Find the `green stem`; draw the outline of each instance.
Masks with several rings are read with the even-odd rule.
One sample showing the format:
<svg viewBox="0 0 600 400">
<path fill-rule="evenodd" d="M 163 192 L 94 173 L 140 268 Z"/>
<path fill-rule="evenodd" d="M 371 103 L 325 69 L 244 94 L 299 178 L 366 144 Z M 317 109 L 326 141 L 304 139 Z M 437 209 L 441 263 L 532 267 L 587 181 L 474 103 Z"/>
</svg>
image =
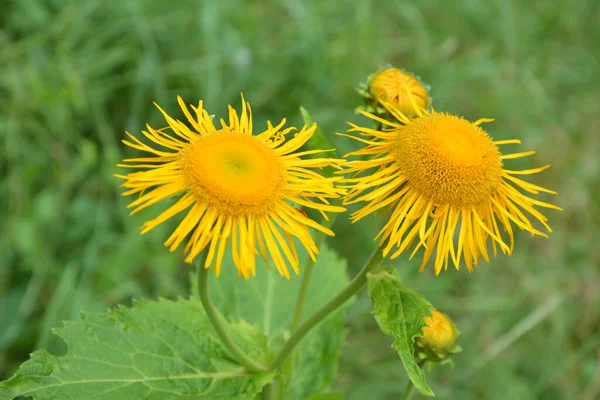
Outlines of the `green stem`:
<svg viewBox="0 0 600 400">
<path fill-rule="evenodd" d="M 309 257 L 306 261 L 303 271 L 303 275 L 299 292 L 290 328 L 291 332 L 294 332 L 298 327 L 301 321 L 306 296 L 315 264 L 315 262 Z M 316 248 L 320 249 L 325 237 L 325 233 L 320 231 L 319 230 L 315 238 L 315 242 Z M 329 221 L 323 225 L 328 228 L 332 226 L 338 214 L 335 214 L 330 217 Z"/>
<path fill-rule="evenodd" d="M 291 332 L 295 331 L 300 323 L 306 297 L 312 273 L 313 272 L 315 263 L 309 257 L 303 270 L 304 275 L 303 275 L 299 292 L 293 316 L 292 321 L 290 328 Z"/>
<path fill-rule="evenodd" d="M 267 368 L 253 360 L 241 349 L 236 345 L 227 333 L 222 323 L 218 313 L 209 295 L 208 284 L 208 270 L 201 265 L 200 264 L 198 274 L 198 289 L 201 302 L 212 325 L 224 346 L 229 350 L 238 362 L 244 366 L 247 370 L 255 373 L 260 372 L 267 371 Z"/>
<path fill-rule="evenodd" d="M 295 347 L 307 333 L 326 317 L 338 308 L 366 285 L 367 281 L 366 276 L 369 271 L 379 266 L 384 258 L 380 249 L 377 248 L 359 273 L 355 277 L 350 284 L 331 300 L 316 311 L 303 323 L 297 329 L 283 346 L 277 355 L 272 365 L 272 369 L 280 369 L 286 359 Z"/>
<path fill-rule="evenodd" d="M 307 294 L 315 264 L 315 262 L 309 257 L 306 261 L 302 270 L 303 273 L 300 287 L 290 328 L 291 333 L 296 331 L 301 321 Z M 288 357 L 287 361 L 283 366 L 283 374 L 289 378 L 291 375 L 293 354 L 292 357 Z M 325 232 L 317 231 L 315 238 L 315 244 L 318 249 L 321 249 L 321 246 L 325 238 Z M 277 388 L 275 383 L 268 386 L 275 386 L 274 389 L 270 387 L 268 392 L 270 397 L 263 397 L 264 400 L 269 400 L 276 397 Z M 327 228 L 331 228 L 336 219 L 337 214 L 333 214 L 329 219 L 321 224 Z M 266 389 L 262 392 L 267 392 Z"/>
<path fill-rule="evenodd" d="M 406 388 L 402 397 L 401 400 L 410 400 L 415 390 L 415 387 L 411 380 L 409 378 Z"/>
</svg>

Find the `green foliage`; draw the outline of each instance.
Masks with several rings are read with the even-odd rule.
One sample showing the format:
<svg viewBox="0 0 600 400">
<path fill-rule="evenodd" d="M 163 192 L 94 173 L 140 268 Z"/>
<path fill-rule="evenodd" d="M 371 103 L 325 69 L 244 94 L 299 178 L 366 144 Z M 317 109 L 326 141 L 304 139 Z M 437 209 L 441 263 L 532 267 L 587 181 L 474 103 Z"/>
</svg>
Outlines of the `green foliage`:
<svg viewBox="0 0 600 400">
<path fill-rule="evenodd" d="M 306 400 L 344 400 L 345 396 L 341 393 L 333 392 L 327 392 L 329 393 L 324 393 L 312 395 L 306 398 Z"/>
<path fill-rule="evenodd" d="M 223 313 L 231 320 L 244 319 L 259 326 L 269 337 L 271 347 L 277 350 L 290 334 L 289 330 L 300 287 L 302 276 L 294 276 L 288 281 L 273 269 L 269 270 L 262 261 L 258 263 L 256 276 L 247 281 L 235 274 L 235 267 L 231 261 L 227 259 L 220 277 L 209 282 L 213 299 Z M 326 390 L 336 375 L 338 360 L 345 335 L 343 307 L 327 318 L 305 337 L 294 354 L 291 371 L 286 370 L 284 399 L 301 400 L 310 394 Z M 314 267 L 303 311 L 303 318 L 307 317 L 348 283 L 345 261 L 327 246 L 323 245 Z M 301 257 L 301 274 L 307 271 L 304 265 L 308 256 Z"/>
<path fill-rule="evenodd" d="M 321 149 L 333 149 L 335 154 L 335 148 L 331 141 L 329 140 L 320 126 L 318 126 L 314 134 L 308 144 L 309 147 L 316 150 Z M 300 108 L 300 112 L 304 121 L 307 126 L 312 126 L 314 121 L 309 112 L 305 108 L 301 106 Z"/>
<path fill-rule="evenodd" d="M 599 396 L 597 350 L 600 345 L 600 323 L 594 310 L 600 309 L 600 254 L 597 250 L 600 196 L 598 174 L 600 94 L 594 82 L 600 82 L 599 2 L 591 0 L 458 2 L 381 0 L 375 1 L 181 0 L 176 5 L 160 0 L 106 2 L 99 0 L 7 0 L 0 11 L 0 234 L 0 380 L 7 379 L 35 348 L 46 347 L 59 352 L 65 344 L 48 330 L 78 316 L 81 310 L 100 311 L 120 303 L 129 304 L 132 297 L 173 298 L 186 293 L 189 266 L 182 264 L 181 252 L 170 253 L 161 245 L 177 221 L 139 237 L 139 226 L 159 211 L 154 209 L 129 217 L 113 174 L 122 156 L 134 156 L 120 144 L 125 129 L 137 135 L 147 121 L 160 127 L 161 118 L 151 104 L 154 100 L 176 114 L 176 94 L 193 103 L 201 97 L 216 117 L 226 116 L 226 103 L 238 106 L 240 90 L 252 104 L 257 128 L 286 116 L 296 127 L 302 123 L 297 105 L 303 104 L 326 132 L 344 132 L 347 120 L 363 124 L 367 120 L 352 111 L 362 102 L 353 88 L 379 67 L 390 64 L 415 72 L 431 85 L 436 109 L 461 114 L 472 120 L 488 116 L 497 120 L 485 127 L 495 139 L 521 138 L 523 150 L 538 150 L 536 155 L 518 164 L 528 169 L 551 162 L 553 168 L 531 180 L 561 193 L 555 201 L 566 210 L 547 214 L 554 232 L 548 240 L 517 234 L 514 256 L 498 256 L 489 264 L 482 262 L 476 272 L 448 271 L 435 278 L 429 269 L 418 274 L 418 262 L 402 255 L 396 262 L 404 281 L 456 319 L 465 349 L 453 359 L 457 368 L 436 368 L 427 374 L 439 397 L 465 400 L 593 398 Z M 363 295 L 348 311 L 349 334 L 335 388 L 352 400 L 400 398 L 406 376 L 369 314 L 370 300 Z M 356 271 L 366 259 L 382 220 L 370 217 L 350 225 L 345 214 L 338 218 L 330 245 L 347 260 L 350 271 Z M 340 155 L 354 149 L 352 141 L 331 135 L 332 142 Z"/>
<path fill-rule="evenodd" d="M 309 150 L 332 150 L 325 153 L 318 153 L 313 155 L 314 158 L 328 156 L 326 157 L 338 158 L 339 155 L 331 141 L 324 132 L 320 125 L 318 125 L 312 137 L 306 145 Z M 314 122 L 308 110 L 301 106 L 300 110 L 304 123 L 308 126 L 312 126 L 313 122 Z M 323 175 L 329 177 L 333 176 L 336 171 L 333 167 L 325 167 L 323 170 Z"/>
<path fill-rule="evenodd" d="M 395 338 L 392 346 L 397 352 L 405 368 L 409 378 L 420 392 L 433 397 L 433 393 L 426 383 L 424 372 L 418 364 L 414 349 L 414 339 L 422 334 L 422 328 L 426 326 L 424 318 L 431 315 L 433 307 L 424 297 L 403 285 L 395 269 L 389 268 L 382 268 L 368 274 L 368 292 L 373 304 L 373 314 L 383 332 Z"/>
<path fill-rule="evenodd" d="M 199 302 L 180 300 L 176 302 L 161 300 L 157 302 L 142 301 L 129 308 L 121 307 L 104 313 L 84 314 L 80 322 L 68 322 L 55 332 L 67 343 L 68 350 L 65 356 L 55 356 L 44 350 L 36 351 L 11 379 L 0 384 L 0 399 L 10 399 L 21 395 L 32 396 L 36 399 L 66 400 L 71 399 L 142 399 L 252 399 L 273 377 L 273 373 L 250 374 L 234 361 L 215 335 Z M 252 358 L 265 361 L 269 354 L 266 338 L 257 327 L 239 323 L 228 327 L 234 334 L 237 342 Z"/>
</svg>

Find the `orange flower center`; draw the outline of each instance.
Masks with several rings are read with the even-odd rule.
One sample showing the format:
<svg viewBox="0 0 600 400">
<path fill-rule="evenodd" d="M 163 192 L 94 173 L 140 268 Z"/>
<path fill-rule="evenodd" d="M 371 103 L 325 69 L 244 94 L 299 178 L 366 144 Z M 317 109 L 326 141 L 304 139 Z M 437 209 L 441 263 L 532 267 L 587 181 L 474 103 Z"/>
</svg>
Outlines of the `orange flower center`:
<svg viewBox="0 0 600 400">
<path fill-rule="evenodd" d="M 285 183 L 285 174 L 283 166 L 279 158 L 264 142 L 253 136 L 237 133 L 219 131 L 210 135 L 202 136 L 181 151 L 181 160 L 184 174 L 189 186 L 200 200 L 228 215 L 265 215 L 280 201 Z"/>
<path fill-rule="evenodd" d="M 398 134 L 392 153 L 398 166 L 414 189 L 431 200 L 437 205 L 451 205 L 460 207 L 478 204 L 487 199 L 495 192 L 502 182 L 502 163 L 499 150 L 484 130 L 465 119 L 444 113 L 433 113 L 416 119 L 397 130 Z"/>
</svg>

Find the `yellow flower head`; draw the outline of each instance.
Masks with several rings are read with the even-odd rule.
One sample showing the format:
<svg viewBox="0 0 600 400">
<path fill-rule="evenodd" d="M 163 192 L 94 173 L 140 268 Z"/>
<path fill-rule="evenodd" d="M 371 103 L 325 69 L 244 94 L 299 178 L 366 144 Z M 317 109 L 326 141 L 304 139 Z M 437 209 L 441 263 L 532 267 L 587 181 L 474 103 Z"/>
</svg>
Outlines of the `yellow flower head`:
<svg viewBox="0 0 600 400">
<path fill-rule="evenodd" d="M 427 326 L 422 329 L 423 335 L 417 338 L 417 342 L 423 347 L 429 348 L 437 352 L 442 352 L 452 348 L 459 334 L 458 330 L 452 320 L 446 315 L 436 310 L 433 310 L 431 317 L 425 317 L 424 320 Z"/>
<path fill-rule="evenodd" d="M 417 109 L 419 117 L 412 120 L 387 103 L 388 110 L 399 122 L 388 121 L 368 113 L 362 113 L 387 127 L 381 130 L 370 129 L 352 124 L 349 132 L 359 132 L 362 137 L 346 135 L 367 145 L 363 149 L 347 154 L 371 158 L 348 162 L 346 171 L 357 175 L 347 181 L 353 184 L 345 200 L 345 204 L 367 202 L 364 207 L 351 216 L 354 222 L 378 210 L 384 209 L 389 217 L 379 235 L 384 255 L 395 258 L 415 243 L 411 259 L 422 246 L 425 250 L 421 267 L 422 271 L 435 250 L 435 274 L 447 268 L 451 260 L 458 270 L 463 260 L 469 272 L 481 257 L 490 262 L 487 243 L 490 238 L 494 255 L 499 247 L 504 254 L 511 254 L 514 246 L 514 235 L 511 223 L 533 235 L 548 236 L 533 226 L 527 213 L 551 232 L 547 219 L 535 207 L 561 209 L 556 206 L 528 197 L 523 191 L 533 194 L 555 192 L 524 181 L 516 176 L 539 173 L 550 166 L 518 171 L 504 168 L 503 161 L 533 155 L 535 151 L 507 154 L 500 153 L 498 145 L 519 144 L 519 140 L 494 141 L 479 125 L 491 119 L 481 119 L 473 123 L 454 115 Z"/>
<path fill-rule="evenodd" d="M 233 260 L 240 274 L 247 278 L 255 273 L 255 255 L 260 253 L 267 263 L 270 258 L 281 275 L 289 278 L 288 264 L 297 274 L 299 261 L 293 238 L 298 238 L 313 260 L 318 251 L 307 227 L 312 227 L 331 236 L 333 232 L 310 219 L 290 203 L 318 210 L 326 217 L 325 211 L 342 212 L 345 208 L 329 205 L 327 199 L 338 198 L 344 191 L 333 185 L 342 178 L 325 178 L 314 170 L 326 166 L 338 167 L 344 161 L 328 158 L 301 159 L 304 155 L 320 153 L 328 150 L 296 151 L 309 140 L 315 131 L 316 125 L 304 128 L 286 141 L 286 136 L 296 128 L 284 128 L 285 120 L 275 126 L 268 122 L 267 129 L 254 136 L 250 105 L 242 98 L 242 110 L 240 115 L 230 106 L 228 123 L 221 119 L 221 128 L 217 129 L 201 100 L 197 107 L 191 106 L 193 115 L 180 97 L 178 101 L 191 127 L 171 117 L 157 105 L 167 122 L 169 127 L 154 129 L 148 125 L 143 135 L 154 144 L 147 145 L 127 132 L 131 141 L 123 140 L 126 145 L 150 154 L 150 157 L 125 159 L 121 167 L 134 168 L 142 171 L 117 176 L 126 181 L 122 186 L 128 189 L 123 195 L 135 195 L 139 196 L 127 206 L 133 209 L 132 214 L 165 199 L 178 196 L 177 201 L 154 219 L 145 223 L 142 228 L 142 234 L 180 213 L 186 214 L 165 244 L 172 252 L 187 239 L 184 251 L 187 255 L 185 262 L 192 262 L 203 250 L 207 249 L 204 267 L 209 268 L 213 263 L 218 276 L 227 244 L 231 243 Z"/>
<path fill-rule="evenodd" d="M 381 104 L 389 104 L 407 116 L 416 116 L 414 105 L 421 109 L 427 109 L 431 101 L 427 87 L 417 78 L 411 74 L 394 67 L 389 67 L 378 72 L 371 78 L 368 85 L 369 91 L 375 100 Z"/>
</svg>

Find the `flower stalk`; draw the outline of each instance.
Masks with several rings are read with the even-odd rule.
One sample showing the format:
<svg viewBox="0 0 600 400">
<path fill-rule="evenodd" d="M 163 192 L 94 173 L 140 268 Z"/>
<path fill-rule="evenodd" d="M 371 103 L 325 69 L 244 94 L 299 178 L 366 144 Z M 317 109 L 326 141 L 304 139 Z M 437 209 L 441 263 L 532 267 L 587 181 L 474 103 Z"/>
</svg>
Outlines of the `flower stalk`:
<svg viewBox="0 0 600 400">
<path fill-rule="evenodd" d="M 331 300 L 316 311 L 304 322 L 300 325 L 280 350 L 270 368 L 275 369 L 281 368 L 286 359 L 296 346 L 305 336 L 310 331 L 320 322 L 347 301 L 366 285 L 367 281 L 366 277 L 367 273 L 379 266 L 384 258 L 382 253 L 378 246 L 361 270 L 350 283 L 350 284 Z"/>
<path fill-rule="evenodd" d="M 254 373 L 267 371 L 267 367 L 251 359 L 243 350 L 238 347 L 228 334 L 222 322 L 217 310 L 212 301 L 209 295 L 208 284 L 208 270 L 201 265 L 198 266 L 198 287 L 200 299 L 208 317 L 219 338 L 224 345 L 231 353 L 237 361 L 249 371 Z"/>
<path fill-rule="evenodd" d="M 401 400 L 409 400 L 411 399 L 416 387 L 415 386 L 410 379 L 409 379 Z"/>
<path fill-rule="evenodd" d="M 310 258 L 308 258 L 305 264 L 304 271 L 298 296 L 290 328 L 290 331 L 293 332 L 297 329 L 301 321 L 302 313 L 303 313 L 306 296 L 314 268 L 315 262 Z M 316 234 L 315 241 L 316 247 L 320 249 L 326 234 L 319 231 Z M 331 228 L 336 219 L 337 214 L 333 214 L 327 222 L 322 225 L 327 228 Z"/>
</svg>

